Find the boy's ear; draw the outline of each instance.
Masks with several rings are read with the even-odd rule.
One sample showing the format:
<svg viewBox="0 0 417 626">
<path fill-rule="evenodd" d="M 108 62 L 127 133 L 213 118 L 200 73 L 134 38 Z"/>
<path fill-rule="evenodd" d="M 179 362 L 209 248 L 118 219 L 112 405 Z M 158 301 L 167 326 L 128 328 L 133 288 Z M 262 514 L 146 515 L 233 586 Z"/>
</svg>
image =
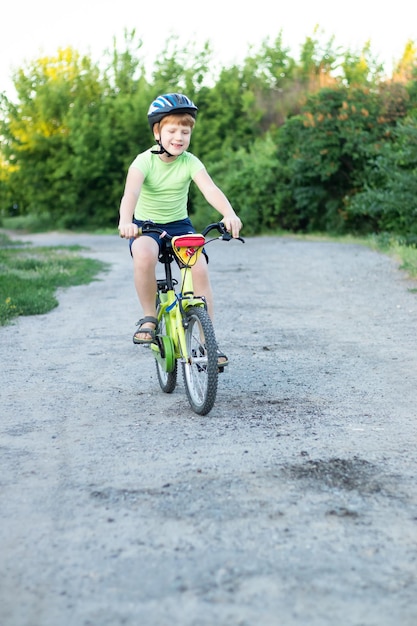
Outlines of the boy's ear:
<svg viewBox="0 0 417 626">
<path fill-rule="evenodd" d="M 158 141 L 160 140 L 159 125 L 160 124 L 155 124 L 153 127 L 153 134 L 156 141 Z"/>
</svg>

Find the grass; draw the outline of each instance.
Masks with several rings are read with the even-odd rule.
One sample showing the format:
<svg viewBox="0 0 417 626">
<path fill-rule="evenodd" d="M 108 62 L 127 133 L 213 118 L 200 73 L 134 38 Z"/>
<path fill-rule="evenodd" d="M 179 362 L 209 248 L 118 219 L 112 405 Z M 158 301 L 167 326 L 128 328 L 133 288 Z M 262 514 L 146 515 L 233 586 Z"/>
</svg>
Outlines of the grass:
<svg viewBox="0 0 417 626">
<path fill-rule="evenodd" d="M 0 325 L 9 324 L 13 319 L 23 315 L 33 315 L 47 313 L 58 305 L 56 294 L 57 289 L 78 285 L 87 284 L 96 279 L 98 274 L 107 269 L 107 265 L 100 261 L 81 256 L 80 252 L 83 248 L 79 246 L 67 247 L 34 247 L 11 240 L 4 234 L 0 233 Z"/>
<path fill-rule="evenodd" d="M 415 244 L 411 245 L 405 245 L 399 238 L 383 236 L 373 236 L 367 241 L 369 246 L 394 258 L 399 265 L 400 269 L 406 272 L 406 273 L 410 279 L 417 279 L 417 248 Z M 410 289 L 410 291 L 416 292 L 416 289 Z"/>
<path fill-rule="evenodd" d="M 372 249 L 383 253 L 394 259 L 398 264 L 399 268 L 407 274 L 408 278 L 414 281 L 417 279 L 417 247 L 415 244 L 409 245 L 402 243 L 401 239 L 393 236 L 381 235 L 373 235 L 363 239 L 357 239 L 356 242 L 366 245 Z M 417 293 L 417 289 L 411 286 L 409 291 L 413 293 Z"/>
</svg>

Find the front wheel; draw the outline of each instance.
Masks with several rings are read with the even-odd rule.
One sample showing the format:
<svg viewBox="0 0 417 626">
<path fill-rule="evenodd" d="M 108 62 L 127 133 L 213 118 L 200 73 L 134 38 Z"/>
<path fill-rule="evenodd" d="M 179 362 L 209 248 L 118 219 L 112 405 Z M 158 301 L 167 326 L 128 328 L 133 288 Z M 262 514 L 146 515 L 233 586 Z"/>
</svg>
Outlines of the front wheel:
<svg viewBox="0 0 417 626">
<path fill-rule="evenodd" d="M 217 344 L 212 323 L 207 311 L 198 307 L 191 307 L 186 313 L 187 326 L 185 332 L 188 357 L 188 361 L 183 364 L 183 375 L 187 397 L 194 412 L 200 415 L 206 415 L 213 407 L 216 398 L 218 379 Z"/>
</svg>

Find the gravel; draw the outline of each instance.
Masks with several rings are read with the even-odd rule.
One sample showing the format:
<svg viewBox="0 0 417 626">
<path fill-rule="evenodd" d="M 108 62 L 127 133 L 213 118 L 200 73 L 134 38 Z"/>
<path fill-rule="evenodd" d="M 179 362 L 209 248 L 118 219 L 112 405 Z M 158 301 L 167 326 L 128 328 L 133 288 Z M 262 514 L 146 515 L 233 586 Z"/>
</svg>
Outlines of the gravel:
<svg viewBox="0 0 417 626">
<path fill-rule="evenodd" d="M 133 286 L 132 269 L 126 242 L 116 237 L 54 234 L 23 236 L 35 245 L 85 245 L 84 255 L 108 262 L 111 269 L 89 285 L 59 291 L 59 307 L 48 314 L 24 318 L 0 330 L 0 623 L 4 626 L 266 626 L 414 626 L 417 622 L 417 492 L 416 469 L 417 413 L 417 298 L 415 286 L 390 258 L 357 245 L 274 237 L 249 237 L 245 244 L 214 242 L 208 248 L 216 305 L 216 335 L 231 362 L 220 377 L 216 405 L 207 417 L 196 416 L 189 407 L 181 378 L 173 394 L 162 394 L 150 350 L 133 345 L 131 338 L 140 312 Z"/>
</svg>

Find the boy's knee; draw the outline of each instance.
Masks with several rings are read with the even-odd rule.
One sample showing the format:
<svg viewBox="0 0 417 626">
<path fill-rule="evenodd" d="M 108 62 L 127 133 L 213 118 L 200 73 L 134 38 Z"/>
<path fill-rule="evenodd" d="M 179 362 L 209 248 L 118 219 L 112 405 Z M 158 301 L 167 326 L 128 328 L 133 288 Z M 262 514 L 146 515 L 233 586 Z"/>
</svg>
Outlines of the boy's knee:
<svg viewBox="0 0 417 626">
<path fill-rule="evenodd" d="M 132 246 L 132 257 L 135 262 L 144 263 L 156 263 L 158 259 L 158 244 L 149 238 L 146 238 L 150 241 L 143 241 L 137 240 Z"/>
<path fill-rule="evenodd" d="M 207 264 L 205 261 L 202 263 L 197 263 L 192 269 L 192 274 L 196 276 L 200 276 L 203 277 L 208 275 L 208 269 Z"/>
</svg>

